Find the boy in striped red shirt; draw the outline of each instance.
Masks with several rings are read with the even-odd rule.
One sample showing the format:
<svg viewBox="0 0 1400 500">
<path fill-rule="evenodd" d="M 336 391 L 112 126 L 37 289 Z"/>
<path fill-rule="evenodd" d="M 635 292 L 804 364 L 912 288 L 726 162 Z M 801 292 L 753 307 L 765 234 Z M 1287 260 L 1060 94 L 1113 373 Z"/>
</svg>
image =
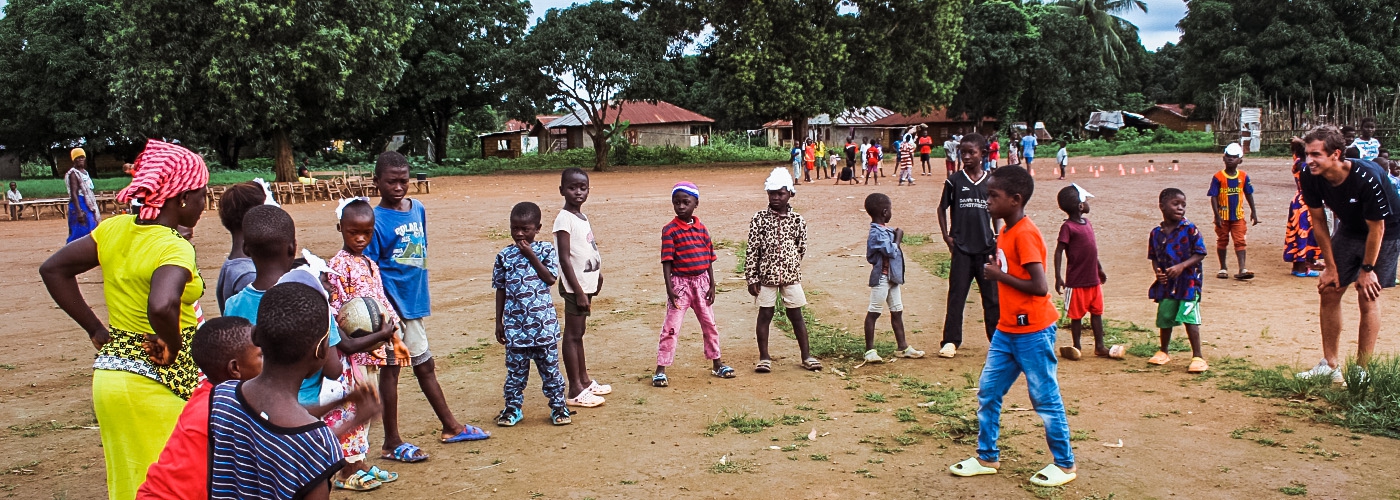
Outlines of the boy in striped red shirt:
<svg viewBox="0 0 1400 500">
<path fill-rule="evenodd" d="M 722 378 L 733 378 L 736 372 L 722 362 L 719 344 L 719 337 L 712 310 L 716 292 L 713 278 L 712 263 L 716 259 L 711 239 L 706 227 L 692 214 L 699 203 L 699 190 L 692 182 L 680 182 L 673 187 L 671 200 L 677 217 L 663 227 L 661 252 L 663 276 L 668 297 L 666 315 L 660 336 L 656 369 L 652 382 L 655 387 L 668 387 L 668 378 L 664 370 L 673 363 L 678 333 L 683 321 L 686 309 L 694 309 L 703 334 L 705 356 L 712 361 L 712 375 Z"/>
</svg>

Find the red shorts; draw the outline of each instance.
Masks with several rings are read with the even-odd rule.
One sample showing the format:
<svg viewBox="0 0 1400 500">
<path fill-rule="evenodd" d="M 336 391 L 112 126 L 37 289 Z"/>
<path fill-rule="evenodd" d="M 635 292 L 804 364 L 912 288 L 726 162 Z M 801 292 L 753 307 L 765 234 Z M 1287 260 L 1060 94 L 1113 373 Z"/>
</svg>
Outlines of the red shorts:
<svg viewBox="0 0 1400 500">
<path fill-rule="evenodd" d="M 1216 249 L 1221 250 L 1227 249 L 1233 238 L 1234 248 L 1235 251 L 1242 251 L 1246 249 L 1246 235 L 1248 224 L 1245 220 L 1240 220 L 1230 221 L 1221 219 L 1220 224 L 1215 227 L 1217 236 Z"/>
<path fill-rule="evenodd" d="M 948 172 L 951 173 L 957 170 L 957 163 L 952 160 L 945 160 L 945 165 Z"/>
<path fill-rule="evenodd" d="M 1097 285 L 1089 288 L 1067 288 L 1065 293 L 1067 297 L 1067 315 L 1069 319 L 1074 320 L 1082 319 L 1087 314 L 1101 316 L 1104 310 L 1104 304 L 1101 285 Z"/>
</svg>

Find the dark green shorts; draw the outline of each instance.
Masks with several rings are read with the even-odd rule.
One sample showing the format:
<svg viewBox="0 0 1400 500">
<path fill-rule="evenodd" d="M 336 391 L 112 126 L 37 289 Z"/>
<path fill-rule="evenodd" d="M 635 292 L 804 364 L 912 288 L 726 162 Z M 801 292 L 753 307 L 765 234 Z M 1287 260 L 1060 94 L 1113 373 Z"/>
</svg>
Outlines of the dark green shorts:
<svg viewBox="0 0 1400 500">
<path fill-rule="evenodd" d="M 564 302 L 564 314 L 570 316 L 579 316 L 586 317 L 590 316 L 590 310 L 580 310 L 577 303 L 575 294 L 566 292 L 562 286 L 559 287 L 559 292 Z M 591 304 L 591 299 L 597 295 L 595 292 L 594 294 L 588 294 Z"/>
<path fill-rule="evenodd" d="M 1156 326 L 1161 329 L 1171 328 L 1184 324 L 1201 325 L 1201 318 L 1199 308 L 1200 300 L 1185 301 L 1176 299 L 1165 298 L 1160 300 L 1157 311 Z"/>
</svg>

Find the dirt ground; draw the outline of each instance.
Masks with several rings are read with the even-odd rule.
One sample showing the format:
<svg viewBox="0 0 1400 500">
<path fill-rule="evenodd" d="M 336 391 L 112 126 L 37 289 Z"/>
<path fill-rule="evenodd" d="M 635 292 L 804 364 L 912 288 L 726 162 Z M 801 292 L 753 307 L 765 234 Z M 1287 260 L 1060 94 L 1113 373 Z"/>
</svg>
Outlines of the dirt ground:
<svg viewBox="0 0 1400 500">
<path fill-rule="evenodd" d="M 1400 449 L 1396 442 L 1290 416 L 1283 400 L 1251 398 L 1217 388 L 1219 379 L 1200 380 L 1185 374 L 1185 353 L 1165 369 L 1148 366 L 1144 359 L 1063 361 L 1060 374 L 1081 477 L 1063 489 L 1035 490 L 1025 479 L 1049 460 L 1039 423 L 1021 381 L 1010 392 L 1003 417 L 1004 469 L 998 476 L 955 478 L 945 468 L 976 453 L 970 440 L 916 432 L 947 419 L 916 406 L 918 383 L 959 390 L 963 410 L 976 407 L 968 379 L 979 373 L 985 354 L 975 293 L 968 304 L 967 343 L 955 360 L 936 358 L 948 285 L 911 259 L 905 297 L 910 343 L 929 352 L 930 358 L 816 373 L 799 369 L 795 341 L 774 334 L 775 373 L 754 374 L 753 303 L 736 278 L 734 249 L 720 250 L 715 274 L 723 283 L 715 306 L 726 361 L 739 371 L 732 381 L 710 377 L 694 319 L 687 319 L 669 389 L 649 386 L 664 302 L 658 257 L 658 230 L 673 217 L 668 190 L 675 181 L 691 180 L 703 191 L 698 214 L 717 240 L 744 241 L 749 217 L 767 204 L 761 188 L 768 167 L 702 169 L 645 168 L 594 174 L 589 213 L 604 259 L 605 286 L 586 337 L 592 376 L 615 387 L 604 407 L 579 411 L 572 426 L 552 428 L 536 377 L 526 391 L 525 420 L 513 429 L 489 425 L 502 404 L 503 349 L 491 340 L 493 296 L 489 280 L 493 255 L 508 243 L 507 218 L 511 204 L 525 199 L 542 205 L 547 225 L 558 209 L 557 172 L 434 179 L 435 193 L 416 196 L 428 206 L 434 315 L 427 322 L 443 386 L 458 417 L 495 433 L 487 442 L 447 445 L 436 443 L 436 420 L 406 371 L 400 409 L 406 437 L 433 455 L 420 465 L 370 461 L 402 474 L 402 480 L 369 494 L 334 493 L 333 498 L 829 498 L 938 496 L 948 498 L 1284 498 L 1279 488 L 1304 485 L 1310 498 L 1400 498 Z M 0 368 L 0 498 L 103 498 L 103 460 L 90 402 L 91 347 L 74 323 L 56 308 L 39 281 L 37 268 L 65 239 L 61 220 L 4 222 L 0 267 L 14 271 L 0 295 L 8 305 L 0 315 L 0 340 L 15 349 Z M 1286 210 L 1294 190 L 1286 159 L 1248 159 L 1242 166 L 1254 179 L 1261 224 L 1249 230 L 1252 283 L 1207 278 L 1203 306 L 1207 358 L 1240 357 L 1265 365 L 1311 366 L 1320 356 L 1315 281 L 1291 277 L 1280 258 Z M 1151 326 L 1155 306 L 1145 295 L 1152 276 L 1145 259 L 1146 235 L 1160 219 L 1155 196 L 1170 185 L 1188 192 L 1188 216 L 1210 232 L 1204 192 L 1220 163 L 1216 154 L 1074 158 L 1071 178 L 1095 194 L 1091 209 L 1106 273 L 1107 318 Z M 859 334 L 868 294 L 863 248 L 869 220 L 861 209 L 865 194 L 879 190 L 895 199 L 893 223 L 912 234 L 937 234 L 936 208 L 942 173 L 896 188 L 892 174 L 877 187 L 803 184 L 792 204 L 807 219 L 810 241 L 803 268 L 813 314 L 823 322 Z M 328 257 L 341 246 L 330 203 L 291 205 L 301 245 Z M 194 237 L 203 276 L 215 278 L 229 242 L 213 211 L 207 213 Z M 1028 214 L 1050 241 L 1063 218 L 1053 199 L 1063 185 L 1042 168 Z M 779 421 L 757 433 L 707 432 L 709 425 L 743 413 Z M 99 272 L 82 277 L 87 299 L 105 316 Z M 1344 351 L 1355 351 L 1356 299 L 1347 296 Z M 1387 321 L 1380 337 L 1379 352 L 1400 353 L 1400 329 Z M 1400 318 L 1400 299 L 1390 290 L 1384 317 Z M 1094 179 L 1085 166 L 1109 164 L 1105 176 Z M 937 239 L 910 252 L 947 249 Z M 1138 169 L 1137 175 L 1117 176 L 1118 163 Z M 203 301 L 205 312 L 217 312 L 212 291 Z M 1205 260 L 1208 276 L 1218 265 L 1214 253 Z M 1155 173 L 1141 174 L 1150 158 L 1159 166 Z M 375 447 L 383 436 L 377 427 L 370 432 Z M 1180 172 L 1164 168 L 1179 158 Z"/>
</svg>

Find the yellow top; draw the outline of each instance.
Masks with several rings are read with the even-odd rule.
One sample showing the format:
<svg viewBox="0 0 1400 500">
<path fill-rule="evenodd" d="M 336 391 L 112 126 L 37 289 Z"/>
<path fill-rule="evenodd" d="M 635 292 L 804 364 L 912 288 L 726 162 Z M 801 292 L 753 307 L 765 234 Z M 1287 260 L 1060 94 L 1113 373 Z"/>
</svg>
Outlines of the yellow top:
<svg viewBox="0 0 1400 500">
<path fill-rule="evenodd" d="M 190 271 L 192 278 L 186 285 L 181 297 L 180 328 L 196 327 L 195 305 L 204 292 L 204 283 L 196 267 L 194 247 L 173 229 L 155 224 L 143 225 L 137 223 L 134 215 L 121 215 L 102 221 L 91 235 L 96 243 L 104 282 L 103 289 L 108 308 L 109 323 L 112 328 L 131 332 L 154 333 L 148 318 L 148 303 L 153 272 L 160 267 L 170 265 L 182 267 Z"/>
</svg>

